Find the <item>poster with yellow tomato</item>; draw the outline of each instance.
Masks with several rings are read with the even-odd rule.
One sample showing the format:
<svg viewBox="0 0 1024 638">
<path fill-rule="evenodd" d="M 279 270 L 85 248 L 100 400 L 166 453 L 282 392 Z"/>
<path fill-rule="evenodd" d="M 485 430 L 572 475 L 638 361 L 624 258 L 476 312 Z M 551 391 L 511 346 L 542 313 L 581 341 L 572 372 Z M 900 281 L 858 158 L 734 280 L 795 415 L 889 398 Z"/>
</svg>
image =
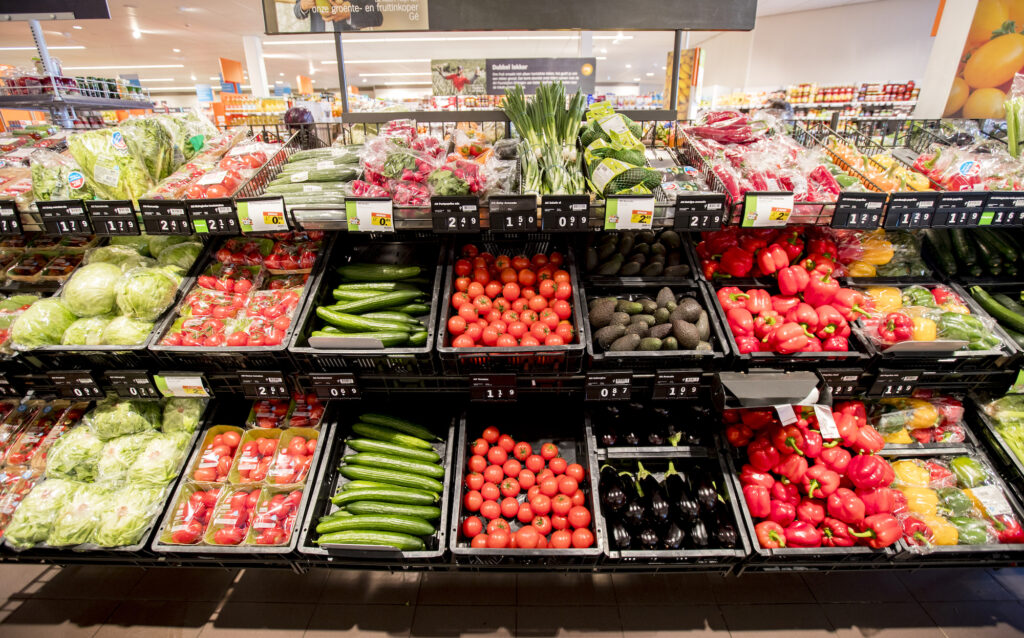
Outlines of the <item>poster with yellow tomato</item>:
<svg viewBox="0 0 1024 638">
<path fill-rule="evenodd" d="M 1024 0 L 979 0 L 956 75 L 951 88 L 944 111 L 943 117 L 960 117 L 973 119 L 1004 118 L 1004 102 L 1016 73 L 1024 71 Z"/>
</svg>

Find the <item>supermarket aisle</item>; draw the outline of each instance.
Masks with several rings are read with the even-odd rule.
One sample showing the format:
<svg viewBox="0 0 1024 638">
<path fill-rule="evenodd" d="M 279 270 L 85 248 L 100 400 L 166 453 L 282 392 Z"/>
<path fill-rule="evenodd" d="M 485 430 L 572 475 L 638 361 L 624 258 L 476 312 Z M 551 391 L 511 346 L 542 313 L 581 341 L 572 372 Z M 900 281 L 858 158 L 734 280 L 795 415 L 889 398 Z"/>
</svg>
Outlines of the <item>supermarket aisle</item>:
<svg viewBox="0 0 1024 638">
<path fill-rule="evenodd" d="M 279 571 L 257 570 L 241 571 L 96 567 L 56 568 L 1 565 L 0 594 L 4 600 L 0 636 L 141 636 L 276 636 L 352 635 L 427 636 L 653 636 L 685 631 L 721 636 L 910 636 L 986 637 L 1024 635 L 1024 570 L 938 570 L 909 573 L 876 572 L 822 575 L 749 575 L 737 580 L 701 575 L 626 575 L 400 574 L 323 570 L 301 576 Z"/>
</svg>

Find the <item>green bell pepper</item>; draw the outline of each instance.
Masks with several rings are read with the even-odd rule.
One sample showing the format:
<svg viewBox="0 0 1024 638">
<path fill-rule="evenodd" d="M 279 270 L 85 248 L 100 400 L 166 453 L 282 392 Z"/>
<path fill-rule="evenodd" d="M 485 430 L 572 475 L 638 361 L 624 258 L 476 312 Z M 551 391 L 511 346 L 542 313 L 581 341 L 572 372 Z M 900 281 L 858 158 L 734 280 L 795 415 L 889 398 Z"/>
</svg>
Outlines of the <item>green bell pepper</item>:
<svg viewBox="0 0 1024 638">
<path fill-rule="evenodd" d="M 940 314 L 937 323 L 937 335 L 942 339 L 967 341 L 972 344 L 989 344 L 989 337 L 993 336 L 980 320 L 976 317 L 953 312 L 945 312 Z M 972 348 L 976 349 L 988 349 L 986 348 Z"/>
<path fill-rule="evenodd" d="M 922 286 L 914 285 L 903 289 L 902 296 L 903 306 L 922 306 L 932 308 L 938 307 L 930 290 Z"/>
<path fill-rule="evenodd" d="M 973 505 L 970 499 L 960 489 L 953 487 L 947 487 L 936 490 L 939 497 L 941 506 L 947 510 L 949 515 L 960 517 L 966 516 L 971 512 Z"/>
<path fill-rule="evenodd" d="M 983 484 L 989 479 L 986 469 L 976 460 L 968 456 L 958 456 L 949 462 L 950 469 L 956 477 L 958 482 L 958 486 L 962 488 L 973 488 Z"/>
<path fill-rule="evenodd" d="M 947 520 L 958 529 L 958 544 L 971 545 L 987 544 L 989 540 L 987 527 L 987 523 L 983 520 L 966 517 L 952 517 Z"/>
</svg>

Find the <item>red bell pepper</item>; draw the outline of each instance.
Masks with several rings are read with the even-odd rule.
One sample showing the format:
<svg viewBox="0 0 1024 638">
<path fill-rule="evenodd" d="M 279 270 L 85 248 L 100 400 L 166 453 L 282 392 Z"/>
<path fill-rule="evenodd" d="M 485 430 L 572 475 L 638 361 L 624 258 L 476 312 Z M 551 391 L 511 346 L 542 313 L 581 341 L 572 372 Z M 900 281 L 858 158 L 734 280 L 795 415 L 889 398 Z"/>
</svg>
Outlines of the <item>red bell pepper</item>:
<svg viewBox="0 0 1024 638">
<path fill-rule="evenodd" d="M 955 487 L 957 484 L 957 480 L 954 474 L 946 467 L 932 461 L 924 461 L 924 467 L 929 470 L 930 477 L 929 484 L 934 487 Z"/>
<path fill-rule="evenodd" d="M 702 271 L 706 280 L 710 280 L 719 275 L 720 263 L 709 259 L 703 259 L 701 262 Z"/>
<path fill-rule="evenodd" d="M 833 336 L 826 339 L 822 342 L 822 348 L 824 351 L 839 352 L 846 352 L 850 350 L 848 338 L 840 336 Z"/>
<path fill-rule="evenodd" d="M 736 308 L 745 308 L 748 295 L 735 286 L 730 286 L 721 288 L 717 291 L 716 295 L 723 309 L 726 311 Z"/>
<path fill-rule="evenodd" d="M 765 518 L 770 514 L 771 508 L 769 494 L 769 490 L 761 485 L 748 485 L 743 487 L 743 492 L 744 498 L 751 516 L 758 518 Z"/>
<path fill-rule="evenodd" d="M 818 323 L 818 314 L 812 306 L 806 303 L 801 303 L 787 313 L 785 318 L 787 322 L 795 323 L 802 326 L 807 336 L 811 336 L 816 332 Z"/>
<path fill-rule="evenodd" d="M 777 422 L 774 410 L 767 408 L 760 408 L 758 409 L 747 409 L 739 411 L 740 420 L 745 425 L 751 429 L 757 431 L 776 424 Z"/>
<path fill-rule="evenodd" d="M 860 315 L 867 315 L 870 313 L 865 308 L 865 298 L 860 292 L 847 288 L 843 288 L 836 292 L 830 303 L 834 307 L 839 311 L 848 322 L 854 321 Z"/>
<path fill-rule="evenodd" d="M 789 259 L 783 246 L 776 243 L 768 246 L 758 251 L 757 256 L 758 264 L 761 270 L 765 274 L 772 274 L 789 266 Z"/>
<path fill-rule="evenodd" d="M 890 344 L 909 340 L 913 338 L 913 320 L 907 315 L 900 312 L 893 312 L 886 315 L 882 321 L 878 324 L 877 331 L 880 339 L 884 342 Z"/>
<path fill-rule="evenodd" d="M 775 483 L 775 479 L 770 473 L 761 471 L 749 464 L 744 464 L 741 469 L 740 478 L 742 486 L 753 485 L 758 485 L 770 490 Z"/>
<path fill-rule="evenodd" d="M 820 255 L 830 260 L 834 260 L 838 258 L 838 248 L 835 242 L 830 239 L 822 237 L 815 237 L 808 240 L 806 244 L 808 253 Z"/>
<path fill-rule="evenodd" d="M 850 531 L 851 535 L 865 541 L 868 546 L 877 549 L 888 547 L 901 538 L 903 534 L 903 527 L 895 517 L 889 514 L 876 514 L 865 518 L 861 531 Z"/>
<path fill-rule="evenodd" d="M 813 336 L 809 336 L 807 345 L 800 352 L 822 352 L 823 348 L 821 340 Z"/>
<path fill-rule="evenodd" d="M 902 519 L 903 531 L 903 537 L 909 544 L 917 546 L 932 546 L 934 543 L 934 534 L 930 528 L 921 520 L 913 516 L 908 516 Z"/>
<path fill-rule="evenodd" d="M 738 243 L 739 247 L 753 254 L 762 249 L 767 248 L 769 234 L 758 233 L 753 229 L 744 232 L 738 239 Z"/>
<path fill-rule="evenodd" d="M 727 312 L 727 320 L 730 328 L 734 336 L 743 336 L 754 335 L 754 326 L 752 313 L 745 308 L 733 308 Z"/>
<path fill-rule="evenodd" d="M 721 270 L 733 277 L 745 277 L 749 276 L 754 264 L 753 254 L 737 246 L 734 246 L 727 249 L 722 255 L 720 260 Z"/>
<path fill-rule="evenodd" d="M 813 498 L 819 498 L 823 499 L 827 498 L 839 488 L 840 480 L 839 474 L 830 470 L 825 466 L 821 464 L 815 464 L 805 472 L 801 481 L 801 485 L 805 494 Z"/>
<path fill-rule="evenodd" d="M 794 505 L 790 503 L 782 501 L 777 501 L 773 500 L 770 504 L 770 511 L 768 519 L 785 527 L 792 523 L 796 518 L 796 509 Z"/>
<path fill-rule="evenodd" d="M 754 333 L 756 337 L 763 340 L 768 338 L 771 333 L 776 327 L 784 322 L 782 315 L 772 310 L 760 312 L 754 320 Z"/>
<path fill-rule="evenodd" d="M 889 486 L 895 478 L 894 472 L 886 460 L 872 454 L 861 454 L 853 457 L 847 468 L 847 476 L 858 489 L 869 489 Z"/>
<path fill-rule="evenodd" d="M 735 339 L 738 351 L 741 354 L 760 351 L 762 343 L 755 335 L 744 335 L 742 336 L 736 336 Z"/>
<path fill-rule="evenodd" d="M 846 337 L 850 336 L 851 330 L 847 322 L 835 307 L 829 304 L 825 304 L 816 308 L 817 320 L 817 327 L 816 334 L 819 338 L 826 339 L 833 336 Z"/>
<path fill-rule="evenodd" d="M 815 526 L 819 525 L 825 519 L 825 508 L 822 501 L 813 499 L 803 498 L 797 506 L 797 519 Z"/>
<path fill-rule="evenodd" d="M 842 445 L 846 447 L 851 447 L 857 440 L 859 429 L 856 418 L 849 414 L 833 409 L 833 416 L 838 432 L 842 441 Z"/>
<path fill-rule="evenodd" d="M 822 274 L 833 274 L 836 269 L 834 259 L 826 255 L 809 251 L 807 255 L 798 263 L 802 266 L 810 273 L 818 272 Z"/>
<path fill-rule="evenodd" d="M 747 289 L 748 298 L 746 300 L 746 308 L 750 313 L 755 314 L 772 309 L 771 297 L 767 290 L 760 289 Z"/>
<path fill-rule="evenodd" d="M 788 295 L 774 295 L 771 297 L 772 309 L 782 315 L 784 315 L 792 308 L 796 306 L 800 303 L 799 297 Z"/>
<path fill-rule="evenodd" d="M 812 306 L 817 307 L 822 305 L 829 304 L 840 290 L 839 282 L 830 275 L 817 272 L 813 272 L 810 277 L 810 281 L 803 294 L 804 301 Z"/>
<path fill-rule="evenodd" d="M 747 452 L 750 464 L 759 470 L 766 472 L 771 470 L 778 464 L 781 459 L 779 452 L 772 444 L 770 440 L 767 436 L 762 436 L 752 442 L 747 448 Z"/>
<path fill-rule="evenodd" d="M 822 545 L 828 547 L 850 547 L 855 544 L 855 540 L 850 534 L 849 526 L 842 521 L 834 518 L 826 517 L 823 521 L 820 528 L 823 534 Z"/>
<path fill-rule="evenodd" d="M 701 233 L 702 241 L 697 246 L 704 245 L 708 255 L 721 255 L 729 248 L 737 245 L 739 232 L 739 227 L 733 226 L 728 226 L 718 231 L 712 231 Z"/>
<path fill-rule="evenodd" d="M 749 444 L 753 437 L 753 431 L 748 427 L 742 424 L 735 424 L 726 428 L 725 435 L 728 442 L 735 447 L 744 447 Z"/>
<path fill-rule="evenodd" d="M 815 459 L 819 458 L 823 450 L 823 439 L 821 433 L 815 430 L 806 430 L 804 433 L 804 444 L 803 451 L 805 456 L 810 459 Z"/>
<path fill-rule="evenodd" d="M 783 455 L 790 454 L 795 454 L 804 455 L 805 437 L 801 429 L 793 425 L 788 426 L 781 426 L 774 428 L 771 434 L 772 443 Z"/>
<path fill-rule="evenodd" d="M 877 487 L 870 489 L 861 489 L 856 492 L 863 502 L 865 507 L 865 515 L 871 515 L 885 513 L 892 513 L 896 508 L 895 490 L 887 487 Z"/>
<path fill-rule="evenodd" d="M 772 348 L 775 352 L 782 354 L 790 354 L 801 351 L 807 344 L 808 339 L 802 326 L 798 324 L 787 322 L 778 327 L 772 334 L 770 339 Z"/>
<path fill-rule="evenodd" d="M 895 515 L 903 515 L 908 509 L 908 503 L 907 498 L 903 492 L 896 489 L 892 490 L 894 506 L 892 512 Z"/>
<path fill-rule="evenodd" d="M 781 294 L 789 296 L 796 295 L 805 290 L 810 280 L 810 276 L 806 269 L 799 265 L 794 265 L 783 268 L 778 271 L 778 283 Z"/>
<path fill-rule="evenodd" d="M 851 454 L 843 448 L 836 445 L 832 447 L 824 447 L 818 458 L 818 462 L 824 465 L 829 469 L 841 475 L 844 475 L 851 460 Z"/>
<path fill-rule="evenodd" d="M 822 542 L 822 533 L 813 525 L 803 521 L 796 521 L 785 528 L 787 547 L 820 547 Z"/>
<path fill-rule="evenodd" d="M 996 531 L 999 542 L 1003 544 L 1019 544 L 1024 543 L 1024 530 L 1019 522 L 1012 516 L 1012 515 L 1002 514 L 991 517 L 991 521 Z"/>
<path fill-rule="evenodd" d="M 840 413 L 849 415 L 854 418 L 855 424 L 858 428 L 864 426 L 867 422 L 866 407 L 862 401 L 845 401 L 834 405 L 833 409 L 833 413 Z"/>
<path fill-rule="evenodd" d="M 772 471 L 780 475 L 788 480 L 792 483 L 801 483 L 808 469 L 808 464 L 805 458 L 799 455 L 791 454 L 784 457 L 775 466 Z"/>
<path fill-rule="evenodd" d="M 866 515 L 865 504 L 855 492 L 846 488 L 840 488 L 827 497 L 827 510 L 828 516 L 838 519 L 849 525 L 858 525 L 862 523 Z"/>
<path fill-rule="evenodd" d="M 762 521 L 755 526 L 755 533 L 758 541 L 761 547 L 767 549 L 786 547 L 786 536 L 784 528 L 780 525 L 772 521 Z"/>
<path fill-rule="evenodd" d="M 948 289 L 941 287 L 934 287 L 931 291 L 933 298 L 938 306 L 943 306 L 950 302 L 957 302 L 962 303 L 962 301 Z"/>
<path fill-rule="evenodd" d="M 791 229 L 782 230 L 774 242 L 783 247 L 787 255 L 788 261 L 791 263 L 801 255 L 805 246 L 805 242 L 797 230 Z"/>
<path fill-rule="evenodd" d="M 868 424 L 858 429 L 856 440 L 851 447 L 853 452 L 871 454 L 880 451 L 885 445 L 884 438 L 872 425 Z"/>
<path fill-rule="evenodd" d="M 797 486 L 791 483 L 784 483 L 782 480 L 775 482 L 771 489 L 771 499 L 789 503 L 795 506 L 798 505 L 801 499 Z"/>
</svg>

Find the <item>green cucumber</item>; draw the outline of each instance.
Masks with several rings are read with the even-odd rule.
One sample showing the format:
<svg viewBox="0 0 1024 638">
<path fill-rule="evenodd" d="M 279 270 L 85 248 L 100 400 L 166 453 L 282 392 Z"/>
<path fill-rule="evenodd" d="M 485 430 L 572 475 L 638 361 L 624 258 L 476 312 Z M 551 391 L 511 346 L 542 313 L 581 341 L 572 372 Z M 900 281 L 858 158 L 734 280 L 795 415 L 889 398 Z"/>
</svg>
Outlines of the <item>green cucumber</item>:
<svg viewBox="0 0 1024 638">
<path fill-rule="evenodd" d="M 433 451 L 433 447 L 431 443 L 419 437 L 407 435 L 392 428 L 363 422 L 359 422 L 352 426 L 353 432 L 361 436 L 393 444 L 415 449 L 428 450 Z M 434 438 L 432 434 L 430 438 Z"/>
<path fill-rule="evenodd" d="M 990 274 L 996 275 L 1000 272 L 1003 261 L 1003 257 L 995 247 L 987 236 L 975 232 L 970 234 L 976 246 L 981 261 L 990 272 Z"/>
<path fill-rule="evenodd" d="M 363 489 L 390 488 L 391 486 L 385 483 L 370 481 L 360 481 L 350 481 L 345 483 L 341 488 L 342 490 Z"/>
<path fill-rule="evenodd" d="M 343 337 L 376 339 L 381 341 L 383 347 L 387 348 L 404 344 L 408 341 L 410 336 L 408 332 L 372 332 L 354 333 L 335 331 L 314 331 L 309 335 L 312 337 Z"/>
<path fill-rule="evenodd" d="M 329 515 L 323 516 L 318 519 L 318 523 L 322 523 L 328 521 L 337 520 L 337 519 L 356 515 L 355 513 L 351 512 L 341 509 L 340 509 Z"/>
<path fill-rule="evenodd" d="M 438 502 L 440 495 L 427 491 L 394 487 L 388 488 L 348 490 L 334 495 L 331 500 L 335 505 L 342 506 L 359 501 L 366 501 L 385 502 L 412 505 L 432 505 Z"/>
<path fill-rule="evenodd" d="M 349 517 L 343 517 L 317 524 L 316 533 L 323 534 L 349 530 L 366 530 L 395 532 L 419 536 L 431 536 L 437 531 L 429 522 L 421 518 L 399 515 L 358 515 Z"/>
<path fill-rule="evenodd" d="M 1002 305 L 979 286 L 971 286 L 970 293 L 979 304 L 985 310 L 996 319 L 999 323 L 1019 332 L 1024 332 L 1024 316 L 1019 315 L 1010 309 Z"/>
<path fill-rule="evenodd" d="M 966 266 L 970 267 L 976 265 L 978 257 L 971 241 L 965 229 L 950 229 L 950 236 L 953 248 L 957 255 L 957 259 Z"/>
<path fill-rule="evenodd" d="M 1006 333 L 1019 347 L 1024 348 L 1024 333 L 1019 332 L 1010 328 L 1006 326 L 1003 326 L 1003 329 Z"/>
<path fill-rule="evenodd" d="M 365 319 L 370 319 L 381 320 L 412 324 L 415 327 L 422 327 L 422 322 L 405 313 L 394 311 L 379 311 L 358 315 Z"/>
<path fill-rule="evenodd" d="M 411 333 L 409 338 L 408 345 L 413 346 L 421 346 L 426 344 L 428 335 L 427 331 L 423 330 L 424 331 L 415 332 Z"/>
<path fill-rule="evenodd" d="M 370 290 L 361 290 L 333 289 L 332 296 L 336 301 L 343 302 L 369 298 L 385 294 L 392 291 Z"/>
<path fill-rule="evenodd" d="M 396 515 L 411 516 L 427 520 L 434 520 L 440 518 L 441 512 L 440 507 L 430 506 L 420 506 L 368 501 L 357 501 L 346 506 L 346 510 L 356 515 Z"/>
<path fill-rule="evenodd" d="M 1019 256 L 1017 252 L 1004 238 L 1003 234 L 992 229 L 978 228 L 973 231 L 984 238 L 988 243 L 992 247 L 1000 254 L 1005 263 L 1013 263 L 1019 260 Z"/>
<path fill-rule="evenodd" d="M 414 303 L 392 308 L 392 310 L 414 316 L 428 315 L 430 313 L 431 309 L 430 305 L 419 303 Z"/>
<path fill-rule="evenodd" d="M 391 416 L 377 413 L 369 413 L 359 416 L 360 420 L 363 422 L 390 428 L 414 437 L 427 440 L 441 440 L 432 431 L 420 425 L 401 418 Z"/>
<path fill-rule="evenodd" d="M 418 266 L 402 266 L 383 264 L 349 264 L 335 269 L 345 280 L 366 282 L 395 281 L 417 277 L 423 270 Z"/>
<path fill-rule="evenodd" d="M 402 290 L 336 304 L 333 309 L 339 312 L 354 314 L 372 311 L 395 309 L 400 306 L 404 306 L 424 296 L 423 292 L 415 290 Z"/>
<path fill-rule="evenodd" d="M 932 249 L 932 253 L 939 263 L 943 271 L 948 275 L 955 275 L 957 272 L 957 263 L 955 255 L 953 251 L 952 243 L 949 232 L 944 229 L 926 229 L 924 232 L 925 237 Z"/>
<path fill-rule="evenodd" d="M 326 307 L 321 306 L 316 308 L 316 313 L 319 318 L 344 330 L 351 332 L 372 332 L 376 331 L 395 332 L 412 332 L 411 324 L 395 321 L 389 321 L 377 319 L 367 319 L 358 315 L 332 311 Z"/>
<path fill-rule="evenodd" d="M 398 486 L 439 493 L 443 491 L 443 484 L 435 479 L 425 476 L 413 474 L 402 471 L 389 470 L 376 467 L 368 467 L 356 465 L 345 465 L 338 470 L 343 476 L 351 480 L 368 480 L 388 483 Z"/>
<path fill-rule="evenodd" d="M 346 530 L 323 535 L 314 541 L 319 544 L 360 545 L 389 546 L 404 551 L 418 551 L 425 549 L 425 544 L 421 539 L 411 535 L 393 532 L 354 530 Z"/>
<path fill-rule="evenodd" d="M 1011 311 L 1023 317 L 1024 317 L 1024 307 L 1019 303 L 1007 295 L 1000 293 L 996 293 L 991 296 L 999 303 Z"/>
<path fill-rule="evenodd" d="M 347 445 L 357 452 L 382 453 L 411 459 L 426 462 L 439 462 L 441 457 L 436 452 L 432 451 L 413 449 L 407 447 L 370 439 L 359 438 L 347 441 Z"/>
<path fill-rule="evenodd" d="M 417 461 L 379 453 L 359 453 L 346 456 L 341 460 L 346 464 L 353 464 L 361 466 L 410 473 L 435 478 L 444 478 L 444 469 L 436 464 Z"/>
<path fill-rule="evenodd" d="M 391 292 L 397 290 L 410 290 L 415 288 L 412 284 L 395 282 L 385 282 L 380 282 L 345 283 L 336 286 L 335 290 L 375 290 L 381 292 Z"/>
</svg>

